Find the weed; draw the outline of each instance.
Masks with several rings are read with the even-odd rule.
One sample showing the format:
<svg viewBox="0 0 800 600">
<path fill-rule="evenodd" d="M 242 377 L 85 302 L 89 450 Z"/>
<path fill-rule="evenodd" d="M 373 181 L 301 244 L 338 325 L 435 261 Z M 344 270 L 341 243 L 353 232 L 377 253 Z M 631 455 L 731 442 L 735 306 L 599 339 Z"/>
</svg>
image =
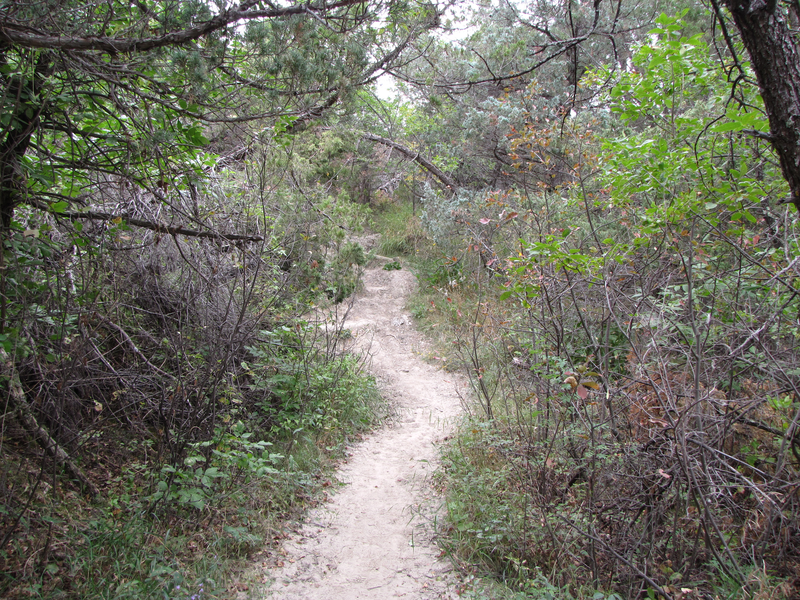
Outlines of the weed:
<svg viewBox="0 0 800 600">
<path fill-rule="evenodd" d="M 395 260 L 387 263 L 383 266 L 383 270 L 389 271 L 394 270 L 401 270 L 402 266 L 400 262 Z"/>
</svg>

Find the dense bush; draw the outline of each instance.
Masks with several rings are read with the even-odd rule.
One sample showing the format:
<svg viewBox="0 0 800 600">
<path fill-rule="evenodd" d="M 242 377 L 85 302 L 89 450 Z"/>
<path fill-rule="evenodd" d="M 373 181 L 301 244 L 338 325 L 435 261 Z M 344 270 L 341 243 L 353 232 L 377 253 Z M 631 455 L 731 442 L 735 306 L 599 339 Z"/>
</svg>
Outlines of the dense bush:
<svg viewBox="0 0 800 600">
<path fill-rule="evenodd" d="M 342 303 L 353 293 L 366 258 L 362 246 L 344 240 L 347 231 L 357 231 L 366 214 L 342 193 L 332 198 L 317 180 L 319 166 L 268 148 L 183 198 L 182 213 L 195 215 L 213 233 L 205 236 L 132 227 L 127 220 L 59 219 L 21 210 L 4 256 L 10 277 L 4 277 L 3 375 L 15 405 L 3 413 L 1 532 L 2 596 L 135 598 L 158 593 L 169 597 L 224 596 L 229 563 L 270 543 L 277 523 L 313 500 L 321 472 L 341 451 L 346 440 L 373 425 L 380 411 L 379 397 L 359 358 L 342 352 L 341 321 L 328 314 L 331 303 Z M 115 197 L 119 212 L 150 222 L 160 221 L 160 206 L 148 197 Z"/>
<path fill-rule="evenodd" d="M 451 324 L 451 364 L 460 365 L 471 378 L 475 395 L 474 416 L 448 451 L 442 473 L 451 523 L 453 551 L 468 562 L 478 560 L 518 588 L 538 597 L 541 575 L 562 590 L 581 596 L 597 589 L 627 597 L 790 597 L 800 560 L 797 488 L 799 468 L 797 311 L 793 259 L 798 249 L 797 221 L 791 211 L 774 205 L 787 191 L 767 147 L 741 131 L 765 126 L 757 95 L 738 87 L 732 103 L 727 80 L 700 37 L 683 37 L 681 21 L 663 16 L 652 40 L 633 57 L 636 70 L 622 74 L 598 73 L 586 83 L 617 77 L 607 99 L 620 120 L 599 121 L 580 115 L 551 124 L 531 118 L 512 142 L 517 168 L 533 172 L 559 163 L 560 184 L 488 192 L 446 210 L 435 231 L 440 246 L 459 247 L 459 277 L 429 277 L 432 307 L 417 314 Z"/>
</svg>

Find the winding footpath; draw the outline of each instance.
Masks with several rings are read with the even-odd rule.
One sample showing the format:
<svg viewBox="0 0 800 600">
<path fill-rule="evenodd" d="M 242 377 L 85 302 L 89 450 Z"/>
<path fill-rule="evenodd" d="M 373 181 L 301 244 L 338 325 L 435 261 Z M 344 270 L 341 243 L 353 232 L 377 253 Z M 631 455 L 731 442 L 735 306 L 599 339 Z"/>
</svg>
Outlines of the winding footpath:
<svg viewBox="0 0 800 600">
<path fill-rule="evenodd" d="M 297 532 L 283 544 L 280 566 L 265 574 L 273 582 L 265 597 L 276 600 L 347 600 L 404 598 L 410 600 L 455 599 L 457 579 L 447 558 L 441 558 L 434 541 L 438 501 L 429 480 L 437 459 L 437 446 L 442 443 L 460 409 L 459 394 L 466 394 L 466 382 L 421 360 L 426 342 L 414 328 L 404 306 L 417 281 L 408 270 L 384 271 L 382 262 L 376 259 L 364 275 L 365 290 L 357 298 L 344 325 L 352 332 L 356 350 L 368 353 L 369 370 L 377 378 L 383 394 L 396 408 L 394 420 L 351 449 L 349 458 L 337 474 L 342 486 L 329 501 L 311 512 Z"/>
</svg>

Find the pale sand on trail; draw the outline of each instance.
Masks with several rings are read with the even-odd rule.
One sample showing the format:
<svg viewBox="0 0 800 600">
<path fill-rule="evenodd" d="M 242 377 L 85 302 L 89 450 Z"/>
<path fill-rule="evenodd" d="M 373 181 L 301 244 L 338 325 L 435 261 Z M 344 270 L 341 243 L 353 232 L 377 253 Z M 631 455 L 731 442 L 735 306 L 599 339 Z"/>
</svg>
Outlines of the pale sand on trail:
<svg viewBox="0 0 800 600">
<path fill-rule="evenodd" d="M 376 259 L 365 272 L 364 289 L 358 296 L 344 324 L 353 334 L 355 348 L 369 354 L 368 364 L 385 397 L 395 406 L 396 415 L 391 422 L 351 449 L 348 461 L 338 470 L 337 479 L 344 484 L 327 503 L 311 511 L 303 523 L 279 551 L 279 566 L 264 574 L 274 581 L 266 593 L 266 598 L 284 600 L 348 600 L 402 598 L 413 600 L 456 598 L 457 579 L 451 565 L 434 543 L 437 499 L 429 477 L 435 468 L 438 450 L 460 412 L 460 395 L 467 394 L 467 383 L 455 374 L 446 373 L 420 358 L 426 342 L 413 326 L 404 304 L 417 282 L 408 269 L 385 271 Z"/>
</svg>

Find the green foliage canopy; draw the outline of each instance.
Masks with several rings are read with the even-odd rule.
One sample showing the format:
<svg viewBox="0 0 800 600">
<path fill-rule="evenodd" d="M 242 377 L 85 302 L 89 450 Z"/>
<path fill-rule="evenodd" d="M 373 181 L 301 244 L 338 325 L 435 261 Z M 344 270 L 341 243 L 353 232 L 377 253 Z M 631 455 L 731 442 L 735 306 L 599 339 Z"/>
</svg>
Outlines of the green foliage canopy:
<svg viewBox="0 0 800 600">
<path fill-rule="evenodd" d="M 170 194 L 189 191 L 214 167 L 214 155 L 248 134 L 245 124 L 257 121 L 275 123 L 275 132 L 283 133 L 321 115 L 347 97 L 350 89 L 367 84 L 399 58 L 411 38 L 435 22 L 435 12 L 410 3 L 366 4 L 358 0 L 342 0 L 332 3 L 293 3 L 283 6 L 254 2 L 208 4 L 201 2 L 110 2 L 99 5 L 71 0 L 42 2 L 18 2 L 6 8 L 0 17 L 0 177 L 0 212 L 4 229 L 11 226 L 14 209 L 23 204 L 58 213 L 95 204 L 114 195 L 111 213 L 136 212 L 130 204 L 133 195 L 145 191 L 148 199 L 170 204 Z M 189 215 L 171 215 L 186 221 Z M 386 8 L 389 18 L 379 19 Z"/>
</svg>

